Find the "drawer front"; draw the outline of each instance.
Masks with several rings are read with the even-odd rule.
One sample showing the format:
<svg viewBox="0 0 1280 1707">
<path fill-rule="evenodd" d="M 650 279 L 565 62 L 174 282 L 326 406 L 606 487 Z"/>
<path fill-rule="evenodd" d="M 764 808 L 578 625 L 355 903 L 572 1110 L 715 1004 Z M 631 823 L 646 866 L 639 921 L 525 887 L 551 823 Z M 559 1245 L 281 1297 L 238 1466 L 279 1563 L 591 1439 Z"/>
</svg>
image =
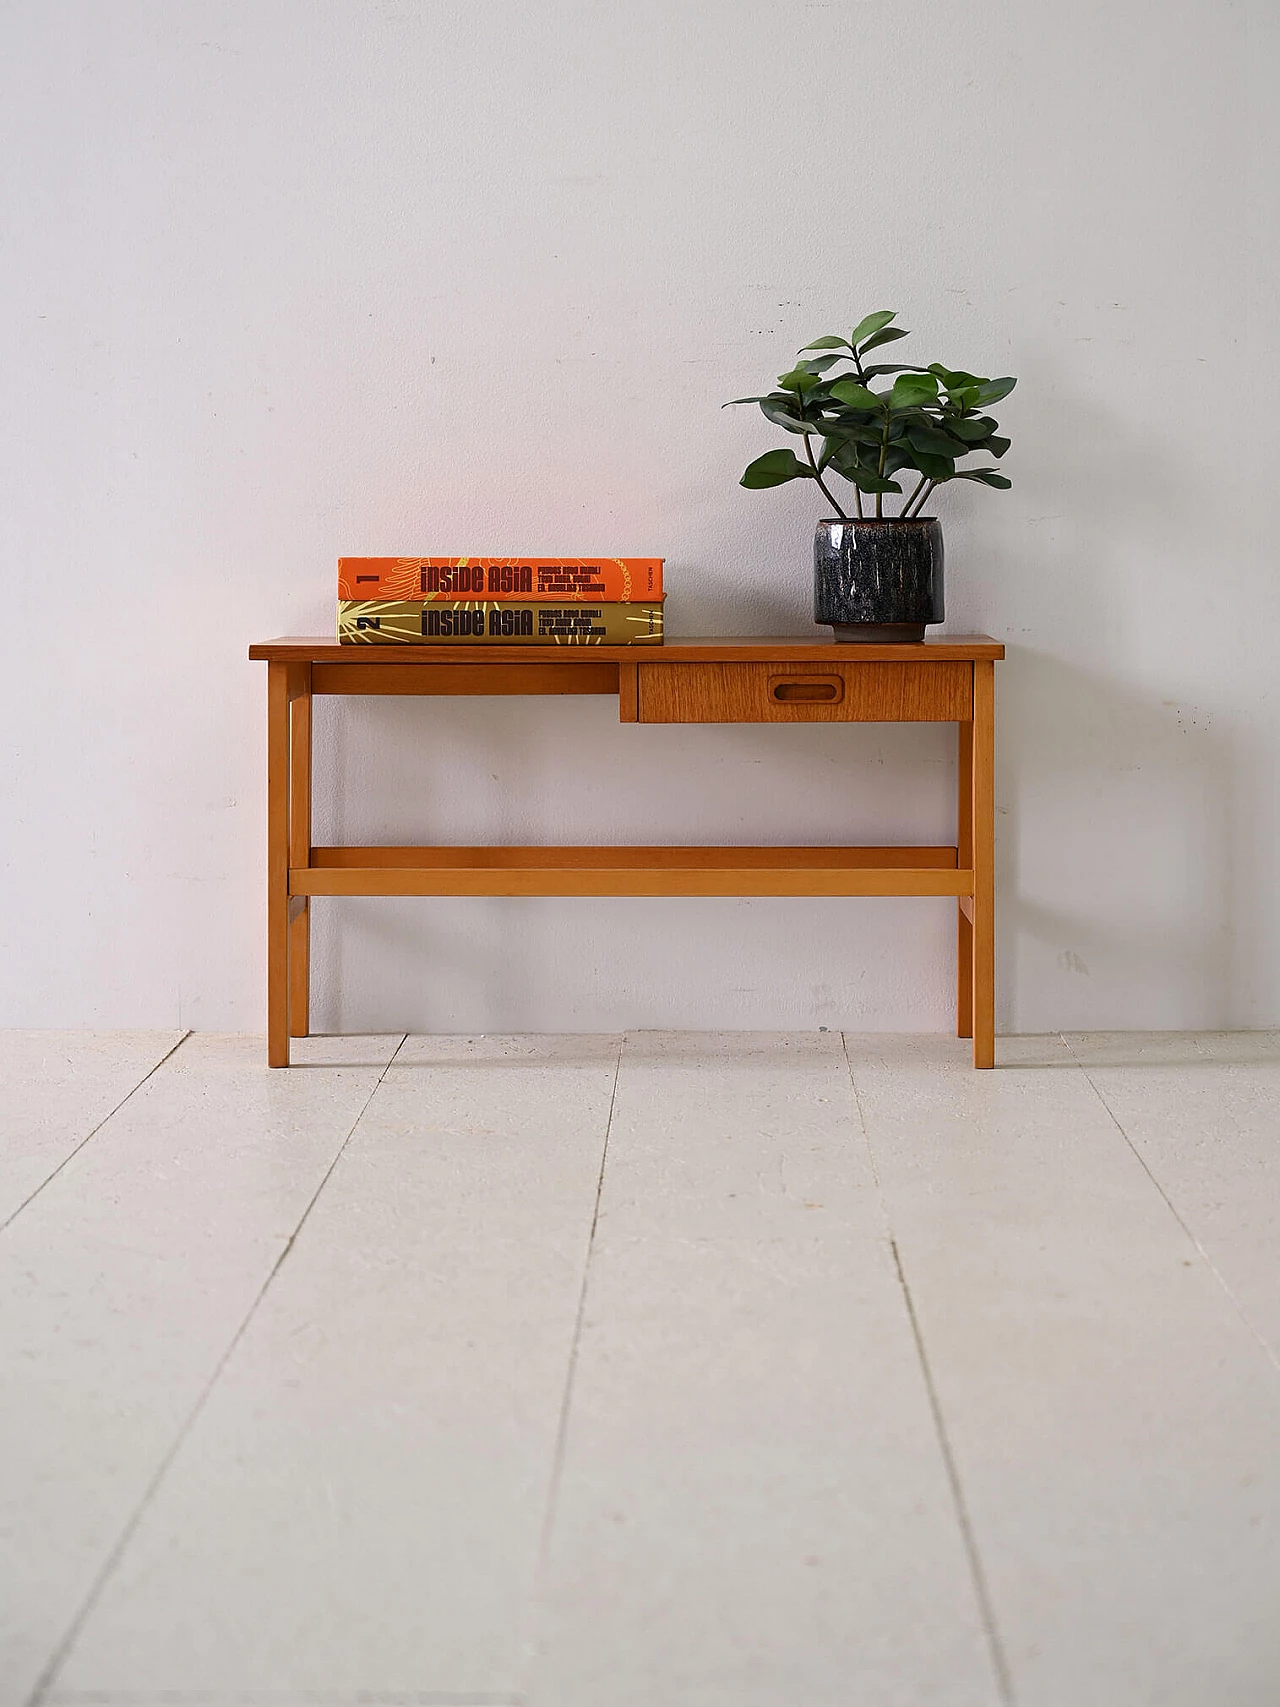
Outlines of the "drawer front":
<svg viewBox="0 0 1280 1707">
<path fill-rule="evenodd" d="M 638 721 L 647 723 L 923 721 L 969 721 L 972 717 L 972 664 L 960 661 L 836 663 L 813 666 L 765 662 L 667 663 L 638 663 Z"/>
</svg>

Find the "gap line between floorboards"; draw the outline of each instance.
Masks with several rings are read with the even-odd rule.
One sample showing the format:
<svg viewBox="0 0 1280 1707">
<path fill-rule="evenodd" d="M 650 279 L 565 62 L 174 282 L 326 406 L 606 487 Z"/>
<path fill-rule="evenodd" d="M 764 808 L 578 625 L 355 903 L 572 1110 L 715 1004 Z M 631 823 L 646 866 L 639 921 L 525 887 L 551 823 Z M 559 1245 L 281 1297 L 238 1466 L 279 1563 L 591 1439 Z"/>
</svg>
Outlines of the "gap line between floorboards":
<svg viewBox="0 0 1280 1707">
<path fill-rule="evenodd" d="M 1159 1194 L 1172 1216 L 1207 1266 L 1230 1301 L 1237 1314 L 1264 1351 L 1271 1364 L 1280 1372 L 1280 1356 L 1267 1338 L 1256 1326 L 1212 1257 L 1181 1213 L 1126 1130 L 1094 1079 L 1085 1063 L 1076 1053 L 1067 1034 L 1059 1033 L 1061 1040 L 1123 1140 Z"/>
<path fill-rule="evenodd" d="M 85 1146 L 127 1103 L 194 1033 L 188 1028 L 171 1047 L 93 1127 L 56 1166 L 0 1224 L 0 1232 L 4 1231 L 13 1221 L 52 1181 Z"/>
<path fill-rule="evenodd" d="M 100 1691 L 88 1690 L 54 1691 L 47 1697 L 50 1707 L 527 1707 L 523 1696 L 508 1692 L 469 1692 L 422 1690 L 354 1690 L 339 1691 L 305 1690 L 290 1691 L 268 1690 L 227 1691 L 170 1689 L 161 1691 Z"/>
<path fill-rule="evenodd" d="M 896 1240 L 891 1238 L 890 1246 L 912 1332 L 957 1517 L 969 1563 L 975 1591 L 1002 1702 L 1011 1707 L 1015 1701 L 1011 1678 L 997 1631 L 994 1609 L 959 1477 L 958 1468 L 949 1439 L 915 1307 Z"/>
<path fill-rule="evenodd" d="M 74 1646 L 155 1495 L 189 1435 L 227 1365 L 251 1323 L 266 1294 L 287 1259 L 318 1200 L 409 1034 L 403 1034 L 358 1112 L 284 1246 L 182 1424 L 90 1588 L 80 1608 L 40 1674 L 27 1703 L 27 1707 L 41 1707 L 54 1692 L 51 1687 L 59 1671 Z"/>
<path fill-rule="evenodd" d="M 592 1214 L 588 1234 L 565 1381 L 553 1450 L 553 1459 L 535 1569 L 530 1612 L 530 1619 L 535 1621 L 539 1590 L 549 1563 L 551 1538 L 563 1474 L 569 1420 L 576 1377 L 591 1263 L 600 1211 L 610 1138 L 626 1036 L 625 1032 L 620 1038 L 597 1178 Z M 531 1667 L 534 1660 L 535 1628 L 530 1628 L 525 1665 Z M 521 1696 L 528 1694 L 528 1684 Z"/>
<path fill-rule="evenodd" d="M 848 1071 L 850 1086 L 872 1172 L 885 1235 L 889 1245 L 914 1344 L 954 1510 L 970 1572 L 972 1586 L 1002 1707 L 1016 1707 L 1011 1674 L 1000 1638 L 993 1603 L 963 1491 L 957 1463 L 950 1442 L 939 1397 L 900 1252 L 889 1217 L 886 1195 L 882 1188 L 870 1132 L 848 1050 L 846 1033 L 841 1032 L 841 1041 Z"/>
</svg>

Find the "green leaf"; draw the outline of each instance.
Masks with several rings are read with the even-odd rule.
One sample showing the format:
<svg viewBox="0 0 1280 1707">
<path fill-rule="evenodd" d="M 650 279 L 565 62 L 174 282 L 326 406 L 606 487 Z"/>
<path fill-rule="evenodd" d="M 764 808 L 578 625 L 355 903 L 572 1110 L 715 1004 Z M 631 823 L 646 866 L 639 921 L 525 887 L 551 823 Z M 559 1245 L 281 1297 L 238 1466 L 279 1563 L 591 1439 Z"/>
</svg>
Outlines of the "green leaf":
<svg viewBox="0 0 1280 1707">
<path fill-rule="evenodd" d="M 886 326 L 896 317 L 896 311 L 882 310 L 868 315 L 860 322 L 851 335 L 850 345 L 856 348 L 866 339 Z"/>
<path fill-rule="evenodd" d="M 943 481 L 952 478 L 955 472 L 954 459 L 947 456 L 927 454 L 917 451 L 913 458 L 913 465 L 920 473 L 928 476 L 932 481 Z"/>
<path fill-rule="evenodd" d="M 1012 481 L 994 469 L 981 469 L 960 471 L 956 473 L 955 478 L 975 481 L 994 488 L 1007 489 L 1012 486 Z"/>
<path fill-rule="evenodd" d="M 902 487 L 898 482 L 878 477 L 874 472 L 865 472 L 860 470 L 855 474 L 847 475 L 859 489 L 865 493 L 902 493 Z"/>
<path fill-rule="evenodd" d="M 788 431 L 800 433 L 816 431 L 816 422 L 806 421 L 794 412 L 795 399 L 790 397 L 787 401 L 793 405 L 790 409 L 783 405 L 768 399 L 761 401 L 761 413 L 773 424 L 781 427 Z"/>
<path fill-rule="evenodd" d="M 938 376 L 948 390 L 968 385 L 984 383 L 978 377 L 960 370 L 947 370 L 943 364 L 937 363 L 930 365 L 928 370 Z"/>
<path fill-rule="evenodd" d="M 783 390 L 800 394 L 815 389 L 820 382 L 818 376 L 803 367 L 798 367 L 778 377 L 778 384 Z"/>
<path fill-rule="evenodd" d="M 881 442 L 881 433 L 865 425 L 850 422 L 842 417 L 825 417 L 813 428 L 816 434 L 827 440 L 832 440 L 850 448 L 850 455 L 857 456 L 857 447 L 864 447 L 873 457 L 877 456 Z"/>
<path fill-rule="evenodd" d="M 872 451 L 877 455 L 883 439 L 883 432 L 881 428 L 868 424 L 847 425 L 837 418 L 840 435 L 848 441 Z"/>
<path fill-rule="evenodd" d="M 770 401 L 794 407 L 795 401 L 795 393 L 776 390 L 763 396 L 754 396 L 733 400 L 721 407 L 728 407 L 736 404 L 755 403 L 761 404 Z"/>
<path fill-rule="evenodd" d="M 817 415 L 807 424 L 808 430 L 819 436 L 844 442 L 879 444 L 879 434 L 873 430 L 842 416 Z"/>
<path fill-rule="evenodd" d="M 904 373 L 895 380 L 889 399 L 890 406 L 895 409 L 913 408 L 937 400 L 938 378 L 931 374 Z"/>
<path fill-rule="evenodd" d="M 858 409 L 882 409 L 888 400 L 877 395 L 851 377 L 834 382 L 830 387 L 830 395 L 839 402 Z"/>
<path fill-rule="evenodd" d="M 925 421 L 918 424 L 914 422 L 907 427 L 907 436 L 915 449 L 926 454 L 951 458 L 967 453 L 968 445 Z"/>
<path fill-rule="evenodd" d="M 859 457 L 857 444 L 848 440 L 828 441 L 829 455 L 826 459 L 840 471 L 844 472 L 858 465 Z"/>
<path fill-rule="evenodd" d="M 852 359 L 846 351 L 838 354 L 801 360 L 796 363 L 796 371 L 820 374 L 842 361 Z"/>
<path fill-rule="evenodd" d="M 1013 391 L 1017 383 L 1016 377 L 1005 377 L 980 383 L 975 401 L 977 405 L 983 407 L 999 401 Z"/>
<path fill-rule="evenodd" d="M 898 328 L 888 328 L 865 341 L 860 347 L 860 354 L 866 354 L 883 345 L 910 335 L 907 330 Z"/>
<path fill-rule="evenodd" d="M 846 442 L 838 447 L 831 459 L 831 465 L 846 478 L 852 480 L 860 472 L 874 476 L 878 471 L 879 445 L 869 448 L 860 455 L 859 448 L 854 444 Z"/>
<path fill-rule="evenodd" d="M 833 350 L 837 349 L 848 350 L 852 348 L 848 341 L 833 335 L 827 335 L 803 346 L 803 350 Z"/>
<path fill-rule="evenodd" d="M 869 377 L 906 372 L 915 372 L 920 373 L 931 371 L 916 364 L 885 364 L 868 365 L 862 369 L 863 377 Z"/>
<path fill-rule="evenodd" d="M 825 398 L 809 394 L 804 395 L 786 394 L 784 399 L 770 399 L 760 405 L 761 412 L 766 418 L 782 424 L 781 417 L 785 416 L 804 424 L 805 430 L 817 431 L 822 418 L 821 409 L 830 406 Z"/>
<path fill-rule="evenodd" d="M 947 431 L 966 442 L 974 443 L 988 437 L 998 424 L 990 417 L 960 417 L 944 412 L 943 421 Z"/>
<path fill-rule="evenodd" d="M 993 435 L 976 448 L 1000 458 L 1005 454 L 1010 447 L 1012 441 L 1008 438 Z"/>
<path fill-rule="evenodd" d="M 765 489 L 775 487 L 797 478 L 813 478 L 813 471 L 808 465 L 799 461 L 790 449 L 781 449 L 765 453 L 748 466 L 741 478 L 740 484 L 749 489 Z"/>
</svg>

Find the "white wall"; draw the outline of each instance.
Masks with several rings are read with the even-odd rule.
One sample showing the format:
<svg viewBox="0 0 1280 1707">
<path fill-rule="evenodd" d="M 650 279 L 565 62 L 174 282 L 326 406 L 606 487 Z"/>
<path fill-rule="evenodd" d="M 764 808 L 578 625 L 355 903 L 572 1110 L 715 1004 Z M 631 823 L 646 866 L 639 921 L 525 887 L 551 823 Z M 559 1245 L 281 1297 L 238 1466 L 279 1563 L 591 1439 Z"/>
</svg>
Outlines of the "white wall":
<svg viewBox="0 0 1280 1707">
<path fill-rule="evenodd" d="M 1021 378 L 1006 406 L 1013 492 L 946 492 L 949 628 L 990 630 L 1010 647 L 999 673 L 999 1025 L 1009 1028 L 1279 1024 L 1277 570 L 1272 401 L 1277 363 L 1278 9 L 1268 0 L 861 4 L 468 0 L 9 0 L 0 13 L 3 449 L 5 636 L 0 1024 L 258 1027 L 263 1023 L 263 668 L 244 659 L 251 639 L 330 628 L 337 554 L 444 551 L 666 555 L 672 632 L 803 632 L 809 627 L 811 492 L 740 490 L 744 462 L 776 441 L 754 411 L 718 407 L 780 373 L 800 344 L 881 306 L 898 308 L 919 356 Z M 937 901 L 526 901 L 319 903 L 317 1023 L 349 1027 L 588 1029 L 640 1024 L 944 1029 L 951 1023 L 951 907 Z M 325 703 L 319 837 L 338 839 L 942 839 L 953 826 L 951 741 L 942 729 L 622 729 L 611 702 Z"/>
</svg>

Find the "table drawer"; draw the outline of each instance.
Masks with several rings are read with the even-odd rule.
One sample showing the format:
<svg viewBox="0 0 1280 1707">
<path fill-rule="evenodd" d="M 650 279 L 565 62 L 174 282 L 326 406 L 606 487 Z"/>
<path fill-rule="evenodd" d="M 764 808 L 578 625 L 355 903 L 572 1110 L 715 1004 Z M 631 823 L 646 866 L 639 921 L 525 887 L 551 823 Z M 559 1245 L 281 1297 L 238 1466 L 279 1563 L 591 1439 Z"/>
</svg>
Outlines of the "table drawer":
<svg viewBox="0 0 1280 1707">
<path fill-rule="evenodd" d="M 912 721 L 969 721 L 973 715 L 972 665 L 968 662 L 856 662 L 789 666 L 781 662 L 667 663 L 646 661 L 638 664 L 638 721 L 645 723 Z"/>
</svg>

